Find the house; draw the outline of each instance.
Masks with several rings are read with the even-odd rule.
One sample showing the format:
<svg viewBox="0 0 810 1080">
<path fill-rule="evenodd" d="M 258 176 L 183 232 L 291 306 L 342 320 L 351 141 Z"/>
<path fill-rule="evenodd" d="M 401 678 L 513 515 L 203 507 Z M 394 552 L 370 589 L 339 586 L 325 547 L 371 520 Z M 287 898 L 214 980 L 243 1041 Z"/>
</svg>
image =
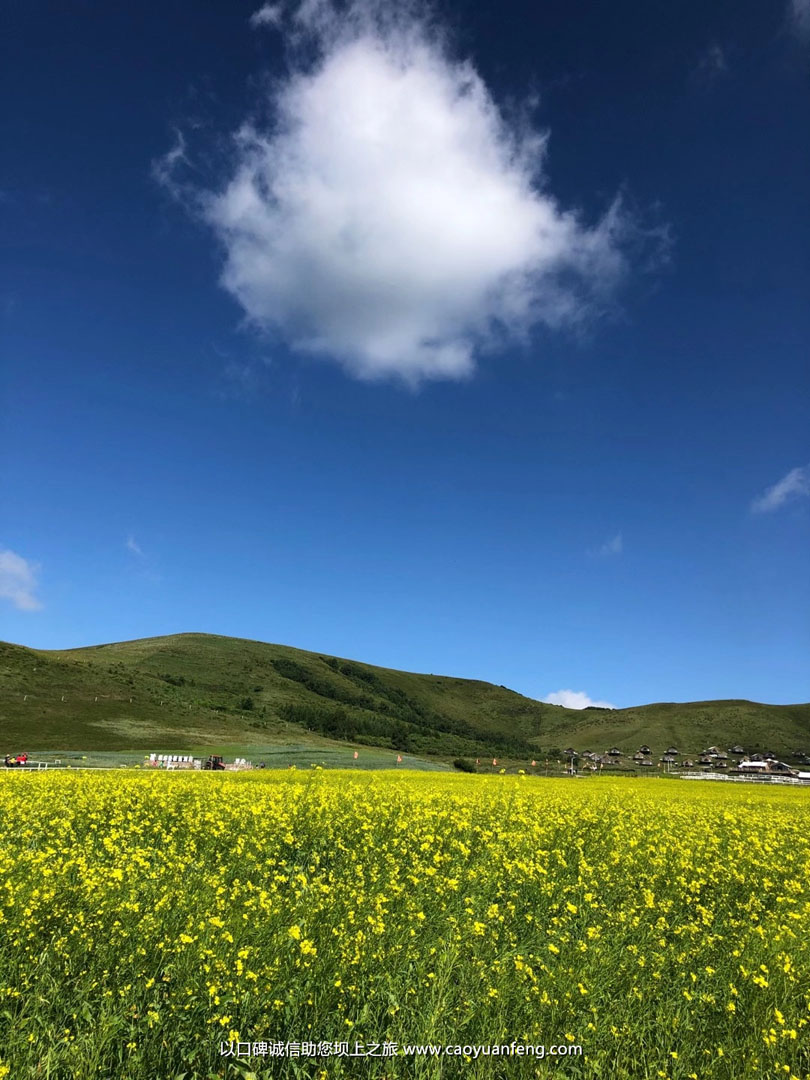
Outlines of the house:
<svg viewBox="0 0 810 1080">
<path fill-rule="evenodd" d="M 737 744 L 730 748 L 728 752 L 736 755 L 741 755 L 745 754 L 745 750 L 741 745 Z"/>
<path fill-rule="evenodd" d="M 693 761 L 688 759 L 683 762 L 684 767 L 691 767 L 695 766 Z"/>
<path fill-rule="evenodd" d="M 643 762 L 644 756 L 641 751 L 637 751 L 633 756 L 633 760 L 638 763 Z"/>
<path fill-rule="evenodd" d="M 671 745 L 666 751 L 666 755 L 679 755 L 679 750 Z"/>
<path fill-rule="evenodd" d="M 785 763 L 777 760 L 772 760 L 767 763 L 769 767 L 769 771 L 772 773 L 794 777 L 798 777 L 798 772 Z"/>
<path fill-rule="evenodd" d="M 667 764 L 676 763 L 678 759 L 673 755 L 669 753 L 663 755 L 661 759 L 662 762 Z"/>
<path fill-rule="evenodd" d="M 653 768 L 653 763 L 650 759 L 645 759 L 640 762 L 641 766 Z"/>
<path fill-rule="evenodd" d="M 567 756 L 577 756 L 577 751 L 571 747 L 564 749 L 563 754 Z"/>
<path fill-rule="evenodd" d="M 639 753 L 646 755 L 650 755 L 651 751 L 650 747 L 645 744 L 639 748 Z"/>
<path fill-rule="evenodd" d="M 613 757 L 617 757 L 622 755 L 622 751 L 616 747 L 613 747 L 607 751 L 608 755 Z"/>
<path fill-rule="evenodd" d="M 781 777 L 792 778 L 799 778 L 800 774 L 785 763 L 775 760 L 759 761 L 751 759 L 752 760 L 742 760 L 734 771 L 739 775 L 752 777 L 771 778 Z"/>
</svg>

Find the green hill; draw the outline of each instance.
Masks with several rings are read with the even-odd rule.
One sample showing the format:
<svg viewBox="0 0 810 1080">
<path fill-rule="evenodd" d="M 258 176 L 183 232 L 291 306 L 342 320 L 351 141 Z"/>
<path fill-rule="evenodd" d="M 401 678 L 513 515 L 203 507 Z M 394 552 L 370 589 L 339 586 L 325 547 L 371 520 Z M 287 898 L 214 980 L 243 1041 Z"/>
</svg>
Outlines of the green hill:
<svg viewBox="0 0 810 1080">
<path fill-rule="evenodd" d="M 601 752 L 614 745 L 628 752 L 647 742 L 657 754 L 673 743 L 684 753 L 694 754 L 710 744 L 726 747 L 739 742 L 749 751 L 767 747 L 784 756 L 810 751 L 810 705 L 764 705 L 741 700 L 649 705 L 619 710 L 570 710 L 529 699 L 506 688 L 481 681 L 397 671 L 277 645 L 204 634 L 183 634 L 62 651 L 44 651 L 0 643 L 0 740 L 3 750 L 187 750 L 216 745 L 261 746 L 290 743 L 352 743 L 388 748 L 419 755 L 526 758 L 569 746 Z"/>
</svg>

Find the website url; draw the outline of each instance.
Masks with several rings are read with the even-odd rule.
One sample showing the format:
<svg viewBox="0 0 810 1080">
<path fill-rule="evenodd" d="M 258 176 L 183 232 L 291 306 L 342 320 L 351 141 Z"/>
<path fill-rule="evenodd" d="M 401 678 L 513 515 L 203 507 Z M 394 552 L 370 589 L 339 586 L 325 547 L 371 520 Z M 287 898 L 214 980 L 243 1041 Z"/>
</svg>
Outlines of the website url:
<svg viewBox="0 0 810 1080">
<path fill-rule="evenodd" d="M 456 1056 L 476 1060 L 482 1056 L 530 1056 L 535 1058 L 581 1056 L 583 1052 L 582 1046 L 577 1044 L 562 1044 L 540 1045 L 513 1042 L 506 1044 L 455 1044 L 441 1045 L 429 1044 L 403 1045 L 402 1056 Z"/>
<path fill-rule="evenodd" d="M 533 1057 L 537 1059 L 552 1057 L 575 1057 L 584 1055 L 580 1044 L 569 1043 L 545 1045 L 518 1042 L 487 1044 L 404 1044 L 388 1041 L 366 1043 L 341 1041 L 299 1041 L 261 1040 L 252 1042 L 234 1041 L 220 1043 L 220 1056 L 293 1058 L 308 1057 L 350 1057 L 354 1058 L 395 1057 L 433 1057 L 452 1056 L 474 1061 L 482 1057 Z"/>
</svg>

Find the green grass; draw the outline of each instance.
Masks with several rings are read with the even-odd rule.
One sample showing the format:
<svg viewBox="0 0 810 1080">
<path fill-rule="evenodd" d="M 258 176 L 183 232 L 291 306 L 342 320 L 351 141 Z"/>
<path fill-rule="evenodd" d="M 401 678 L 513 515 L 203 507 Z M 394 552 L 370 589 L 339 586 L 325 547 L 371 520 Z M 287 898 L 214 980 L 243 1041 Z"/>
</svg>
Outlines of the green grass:
<svg viewBox="0 0 810 1080">
<path fill-rule="evenodd" d="M 41 651 L 0 643 L 0 732 L 6 749 L 95 751 L 222 752 L 222 747 L 237 747 L 240 756 L 252 757 L 277 747 L 300 745 L 339 755 L 348 744 L 405 752 L 421 759 L 465 757 L 516 762 L 569 746 L 603 752 L 613 744 L 630 753 L 646 741 L 657 755 L 673 744 L 692 756 L 711 743 L 726 747 L 739 742 L 750 751 L 766 747 L 787 758 L 796 750 L 810 751 L 810 705 L 767 705 L 743 701 L 654 704 L 613 711 L 574 711 L 536 701 L 491 683 L 381 668 L 277 645 L 202 634 L 185 634 L 71 650 Z"/>
</svg>

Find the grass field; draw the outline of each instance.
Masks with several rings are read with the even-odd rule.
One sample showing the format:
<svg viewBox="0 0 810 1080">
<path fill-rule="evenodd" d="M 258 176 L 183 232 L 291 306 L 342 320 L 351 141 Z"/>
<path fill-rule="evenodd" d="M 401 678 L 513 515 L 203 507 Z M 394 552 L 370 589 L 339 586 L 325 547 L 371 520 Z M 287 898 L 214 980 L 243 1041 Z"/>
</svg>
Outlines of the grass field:
<svg viewBox="0 0 810 1080">
<path fill-rule="evenodd" d="M 188 748 L 188 753 L 204 761 L 209 754 L 221 754 L 231 761 L 237 757 L 245 757 L 257 767 L 261 762 L 269 769 L 309 769 L 314 768 L 345 769 L 354 771 L 385 769 L 441 771 L 450 771 L 452 766 L 406 754 L 398 755 L 389 750 L 367 747 L 340 746 L 302 742 L 292 743 L 256 745 L 233 743 L 222 743 Z M 86 753 L 70 750 L 50 750 L 36 753 L 32 760 L 77 769 L 110 768 L 150 768 L 147 756 L 139 751 L 111 751 L 91 750 Z M 402 763 L 396 764 L 397 756 L 402 757 Z M 359 758 L 353 759 L 356 751 Z"/>
<path fill-rule="evenodd" d="M 0 1077 L 87 1080 L 201 1080 L 216 1077 L 592 1077 L 721 1080 L 810 1077 L 810 792 L 605 778 L 586 781 L 387 772 L 287 771 L 246 774 L 52 773 L 0 775 Z M 405 1044 L 506 1045 L 583 1047 L 582 1057 L 404 1056 Z M 360 1058 L 335 1057 L 336 1043 L 368 1048 L 398 1043 L 397 1052 Z M 276 1042 L 304 1043 L 304 1056 L 266 1055 Z"/>
</svg>

